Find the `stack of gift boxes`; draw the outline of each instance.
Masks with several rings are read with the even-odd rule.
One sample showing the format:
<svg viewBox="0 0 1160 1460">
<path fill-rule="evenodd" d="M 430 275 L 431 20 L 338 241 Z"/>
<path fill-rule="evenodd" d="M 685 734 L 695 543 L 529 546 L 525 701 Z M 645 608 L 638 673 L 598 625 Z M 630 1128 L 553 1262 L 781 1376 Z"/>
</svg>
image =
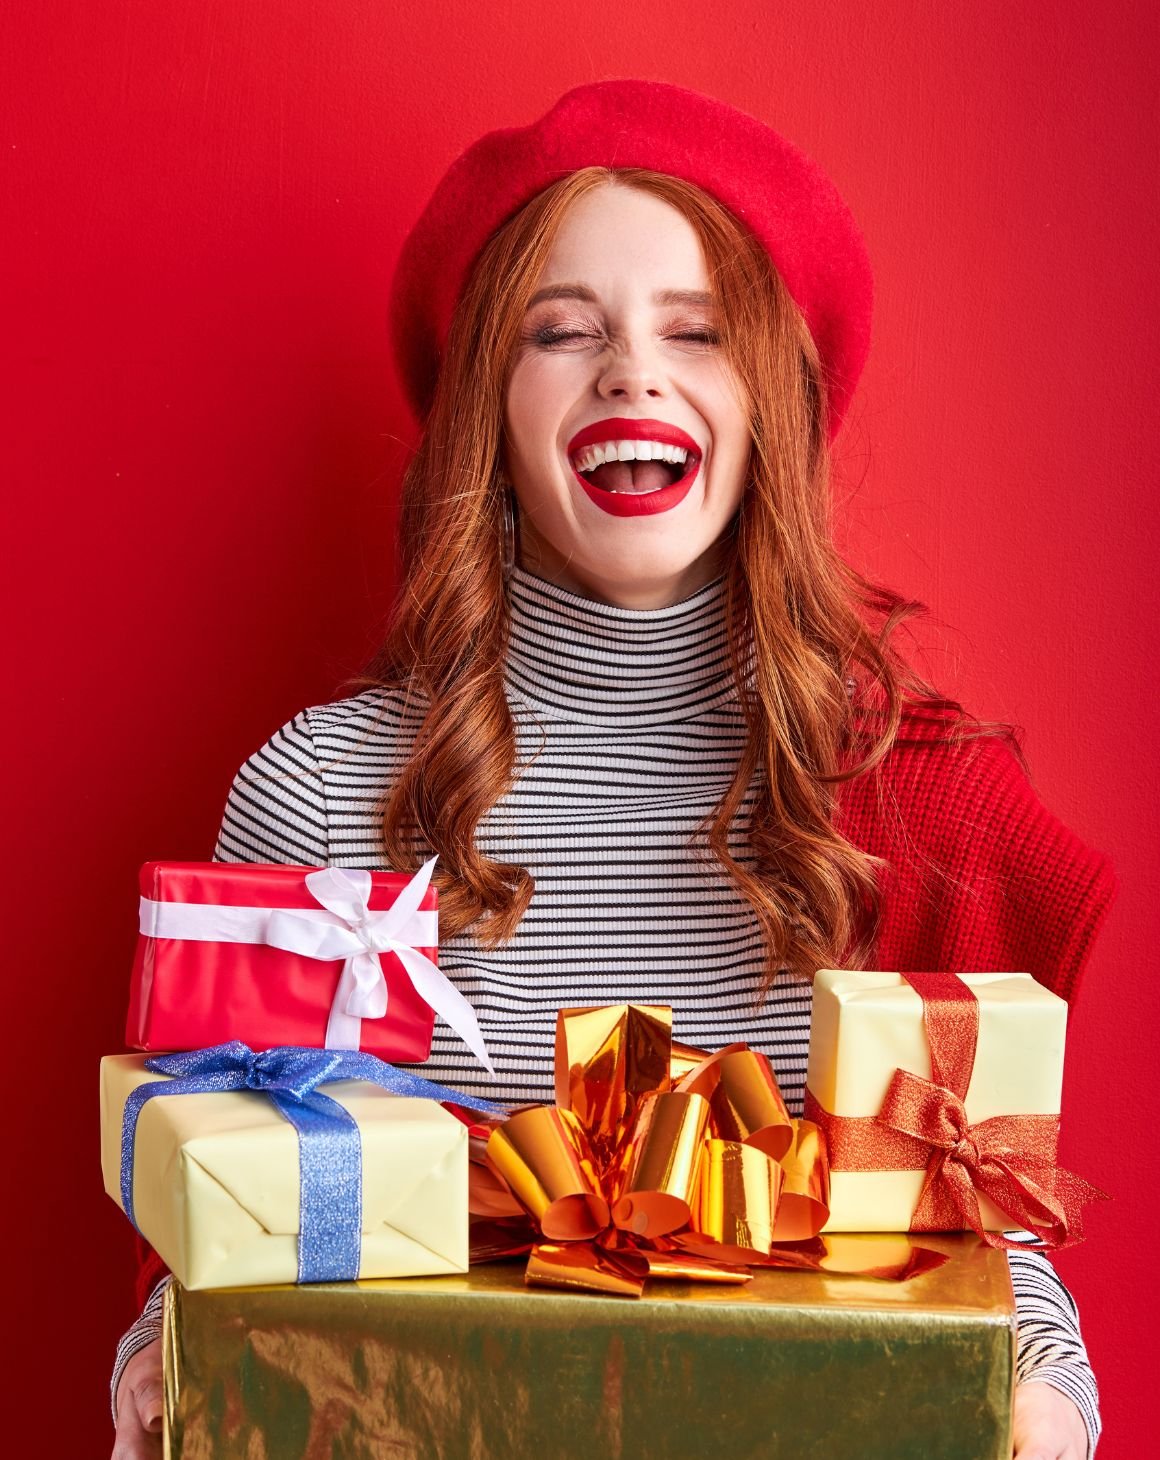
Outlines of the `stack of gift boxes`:
<svg viewBox="0 0 1160 1460">
<path fill-rule="evenodd" d="M 1079 1207 L 1094 1192 L 1055 1164 L 1067 1005 L 1027 975 L 822 971 L 815 977 L 805 1119 L 788 1116 L 766 1056 L 739 1046 L 704 1052 L 675 1043 L 669 1010 L 649 1005 L 559 1011 L 555 1106 L 508 1111 L 398 1069 L 427 1059 L 436 1012 L 490 1068 L 474 1012 L 438 967 L 437 902 L 429 863 L 415 875 L 285 867 L 151 863 L 142 870 L 139 945 L 131 983 L 128 1043 L 146 1053 L 106 1057 L 101 1074 L 104 1185 L 173 1272 L 165 1346 L 168 1454 L 392 1453 L 681 1455 L 793 1442 L 794 1454 L 873 1453 L 1001 1455 L 1008 1446 L 1015 1324 L 1001 1232 L 1026 1227 L 1053 1248 L 1077 1239 Z"/>
<path fill-rule="evenodd" d="M 102 1060 L 103 1171 L 106 1187 L 186 1289 L 458 1272 L 467 1268 L 467 1127 L 438 1102 L 463 1098 L 386 1062 L 423 1062 L 429 1055 L 436 1005 L 480 1053 L 484 1053 L 473 1012 L 437 967 L 437 898 L 428 864 L 416 875 L 272 866 L 151 863 L 142 868 L 139 941 L 131 983 L 127 1041 L 140 1049 L 170 1054 L 112 1056 Z"/>
</svg>

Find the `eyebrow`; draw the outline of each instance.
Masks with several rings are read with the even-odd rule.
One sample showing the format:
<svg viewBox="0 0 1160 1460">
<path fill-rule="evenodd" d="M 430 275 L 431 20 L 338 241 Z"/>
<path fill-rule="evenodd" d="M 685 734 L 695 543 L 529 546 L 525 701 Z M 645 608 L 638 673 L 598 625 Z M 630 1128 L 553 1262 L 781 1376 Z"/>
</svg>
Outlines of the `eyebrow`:
<svg viewBox="0 0 1160 1460">
<path fill-rule="evenodd" d="M 529 300 L 528 309 L 544 301 L 558 299 L 573 299 L 591 303 L 599 302 L 596 293 L 586 285 L 565 283 L 546 286 L 537 291 Z M 679 305 L 710 306 L 716 303 L 715 296 L 708 291 L 680 289 L 668 289 L 654 292 L 653 303 L 657 305 Z"/>
</svg>

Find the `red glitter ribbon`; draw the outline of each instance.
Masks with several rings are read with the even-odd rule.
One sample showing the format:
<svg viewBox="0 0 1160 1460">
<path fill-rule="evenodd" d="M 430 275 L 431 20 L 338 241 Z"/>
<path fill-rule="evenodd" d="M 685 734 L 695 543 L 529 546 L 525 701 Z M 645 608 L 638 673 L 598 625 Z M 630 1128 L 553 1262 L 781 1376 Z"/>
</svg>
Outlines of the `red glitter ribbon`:
<svg viewBox="0 0 1160 1460">
<path fill-rule="evenodd" d="M 824 1110 L 807 1089 L 805 1115 L 825 1133 L 832 1171 L 903 1171 L 925 1167 L 924 1183 L 910 1223 L 910 1231 L 939 1231 L 970 1227 L 990 1246 L 1004 1248 L 1026 1245 L 984 1229 L 978 1199 L 983 1194 L 1016 1224 L 1034 1233 L 1048 1248 L 1059 1249 L 1082 1241 L 1081 1207 L 1107 1195 L 1056 1163 L 1059 1115 L 1004 1115 L 970 1125 L 963 1104 L 974 1066 L 979 1024 L 978 1002 L 972 990 L 957 975 L 944 973 L 902 974 L 922 999 L 924 1026 L 929 1046 L 932 1076 L 928 1081 L 907 1070 L 896 1069 L 877 1117 L 838 1117 Z"/>
</svg>

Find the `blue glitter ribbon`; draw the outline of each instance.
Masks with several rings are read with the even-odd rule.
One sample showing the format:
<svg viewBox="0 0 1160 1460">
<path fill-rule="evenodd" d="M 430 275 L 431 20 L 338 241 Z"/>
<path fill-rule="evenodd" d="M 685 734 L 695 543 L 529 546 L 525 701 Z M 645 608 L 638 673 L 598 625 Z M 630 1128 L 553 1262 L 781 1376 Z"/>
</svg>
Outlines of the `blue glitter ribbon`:
<svg viewBox="0 0 1160 1460">
<path fill-rule="evenodd" d="M 297 1131 L 300 1156 L 299 1282 L 345 1281 L 357 1278 L 361 1259 L 362 1185 L 361 1139 L 357 1123 L 345 1108 L 316 1088 L 323 1083 L 354 1079 L 369 1081 L 396 1095 L 458 1104 L 491 1116 L 507 1115 L 506 1109 L 394 1067 L 365 1052 L 282 1046 L 256 1053 L 240 1040 L 202 1049 L 146 1059 L 144 1068 L 173 1078 L 136 1087 L 126 1101 L 121 1136 L 121 1195 L 123 1210 L 136 1227 L 133 1197 L 135 1135 L 141 1108 L 153 1097 L 249 1090 L 265 1094 Z"/>
</svg>

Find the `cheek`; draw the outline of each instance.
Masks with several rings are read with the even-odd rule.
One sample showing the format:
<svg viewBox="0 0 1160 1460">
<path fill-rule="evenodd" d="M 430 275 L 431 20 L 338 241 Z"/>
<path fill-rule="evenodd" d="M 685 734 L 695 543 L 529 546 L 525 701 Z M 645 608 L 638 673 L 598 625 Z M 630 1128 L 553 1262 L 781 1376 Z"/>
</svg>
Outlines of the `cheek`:
<svg viewBox="0 0 1160 1460">
<path fill-rule="evenodd" d="M 561 368 L 562 361 L 530 357 L 516 365 L 508 385 L 505 414 L 509 432 L 521 454 L 529 458 L 541 457 L 554 446 L 559 425 L 575 395 L 575 386 L 568 371 Z"/>
<path fill-rule="evenodd" d="M 747 476 L 753 444 L 748 415 L 742 411 L 733 397 L 722 391 L 712 401 L 706 400 L 704 410 L 712 433 L 715 463 L 721 474 L 729 480 L 739 497 Z"/>
<path fill-rule="evenodd" d="M 535 421 L 539 418 L 543 385 L 540 372 L 535 369 L 533 361 L 520 361 L 515 367 L 509 379 L 505 401 L 505 422 L 510 433 L 521 443 L 530 433 Z"/>
</svg>

